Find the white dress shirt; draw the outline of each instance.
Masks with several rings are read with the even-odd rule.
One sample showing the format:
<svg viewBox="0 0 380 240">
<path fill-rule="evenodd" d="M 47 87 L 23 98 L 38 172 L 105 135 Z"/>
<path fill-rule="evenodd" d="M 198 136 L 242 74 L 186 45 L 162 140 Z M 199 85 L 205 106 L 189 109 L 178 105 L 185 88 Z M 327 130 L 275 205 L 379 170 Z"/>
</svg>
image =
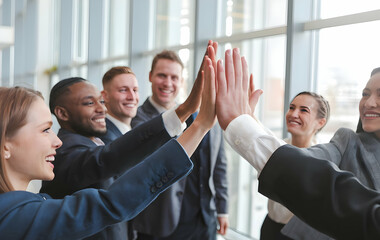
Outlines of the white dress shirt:
<svg viewBox="0 0 380 240">
<path fill-rule="evenodd" d="M 273 133 L 258 122 L 251 116 L 247 114 L 244 114 L 234 119 L 227 127 L 224 133 L 224 137 L 234 150 L 247 160 L 257 171 L 259 176 L 266 163 L 269 159 L 275 150 L 276 150 L 281 146 L 287 144 L 281 139 L 275 137 Z"/>
</svg>

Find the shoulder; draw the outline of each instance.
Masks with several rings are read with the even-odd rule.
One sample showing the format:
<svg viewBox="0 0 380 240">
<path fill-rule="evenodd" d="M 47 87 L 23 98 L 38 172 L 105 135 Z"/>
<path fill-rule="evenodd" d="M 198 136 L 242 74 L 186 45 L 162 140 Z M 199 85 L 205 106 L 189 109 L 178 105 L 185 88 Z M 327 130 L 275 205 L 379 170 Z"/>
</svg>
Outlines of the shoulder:
<svg viewBox="0 0 380 240">
<path fill-rule="evenodd" d="M 58 152 L 68 148 L 75 147 L 73 146 L 77 147 L 81 146 L 88 147 L 96 146 L 97 145 L 88 138 L 76 133 L 73 133 L 69 131 L 64 129 L 60 129 L 57 136 L 60 138 L 63 144 L 62 145 L 57 151 Z"/>
<path fill-rule="evenodd" d="M 156 116 L 160 114 L 158 112 L 150 102 L 148 98 L 147 98 L 143 104 L 139 107 L 138 108 L 136 116 L 133 118 L 131 124 L 132 128 L 133 128 L 142 123 L 147 121 Z"/>
</svg>

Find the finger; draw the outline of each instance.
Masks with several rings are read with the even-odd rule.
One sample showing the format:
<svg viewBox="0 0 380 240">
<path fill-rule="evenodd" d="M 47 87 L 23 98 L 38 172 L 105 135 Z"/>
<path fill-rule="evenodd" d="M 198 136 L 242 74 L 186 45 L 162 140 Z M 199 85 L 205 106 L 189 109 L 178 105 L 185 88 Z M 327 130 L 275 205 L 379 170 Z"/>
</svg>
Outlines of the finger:
<svg viewBox="0 0 380 240">
<path fill-rule="evenodd" d="M 218 42 L 213 42 L 213 46 L 215 54 L 217 53 L 218 46 Z"/>
<path fill-rule="evenodd" d="M 256 90 L 255 90 L 250 97 L 249 101 L 252 113 L 252 115 L 254 111 L 261 95 L 264 92 L 260 89 Z"/>
<path fill-rule="evenodd" d="M 247 93 L 244 95 L 248 97 L 250 95 L 249 88 L 250 87 L 249 84 L 248 65 L 244 57 L 241 57 L 242 73 L 242 80 L 243 78 L 242 86 L 244 93 Z"/>
<path fill-rule="evenodd" d="M 255 88 L 253 80 L 253 74 L 250 75 L 249 86 L 249 93 L 250 95 L 254 92 Z"/>
<path fill-rule="evenodd" d="M 227 85 L 226 81 L 225 72 L 223 65 L 223 61 L 221 60 L 220 59 L 217 63 L 217 96 L 223 97 L 226 95 L 227 91 Z"/>
<path fill-rule="evenodd" d="M 225 70 L 226 88 L 226 93 L 227 93 L 234 90 L 235 88 L 235 81 L 234 65 L 232 57 L 232 53 L 231 50 L 226 50 L 225 55 Z"/>
<path fill-rule="evenodd" d="M 212 60 L 210 61 L 215 61 L 216 57 L 215 52 L 213 46 L 208 46 L 207 51 L 208 49 L 208 57 Z"/>
<path fill-rule="evenodd" d="M 242 86 L 242 66 L 241 59 L 240 55 L 239 50 L 238 48 L 234 48 L 233 51 L 233 62 L 234 66 L 235 80 L 235 84 L 236 88 L 240 90 Z"/>
</svg>

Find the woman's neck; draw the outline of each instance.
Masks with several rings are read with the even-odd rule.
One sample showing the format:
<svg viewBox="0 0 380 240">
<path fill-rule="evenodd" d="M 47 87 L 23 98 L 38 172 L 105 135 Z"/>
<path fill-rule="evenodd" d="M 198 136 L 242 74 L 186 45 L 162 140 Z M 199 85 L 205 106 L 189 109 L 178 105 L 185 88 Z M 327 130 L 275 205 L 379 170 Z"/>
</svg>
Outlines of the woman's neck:
<svg viewBox="0 0 380 240">
<path fill-rule="evenodd" d="M 291 144 L 297 147 L 302 148 L 306 148 L 311 146 L 312 144 L 312 140 L 314 135 L 310 136 L 296 136 L 292 135 L 292 139 Z"/>
</svg>

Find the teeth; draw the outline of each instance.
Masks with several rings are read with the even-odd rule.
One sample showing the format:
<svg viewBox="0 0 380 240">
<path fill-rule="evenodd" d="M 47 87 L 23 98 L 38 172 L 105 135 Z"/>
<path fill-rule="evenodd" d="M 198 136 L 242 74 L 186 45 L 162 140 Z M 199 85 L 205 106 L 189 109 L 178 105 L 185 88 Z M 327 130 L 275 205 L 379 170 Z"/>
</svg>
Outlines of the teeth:
<svg viewBox="0 0 380 240">
<path fill-rule="evenodd" d="M 127 104 L 124 106 L 131 107 L 135 107 L 135 104 Z"/>
<path fill-rule="evenodd" d="M 105 121 L 105 119 L 103 118 L 99 119 L 95 119 L 95 122 L 102 123 L 106 122 Z"/>
<path fill-rule="evenodd" d="M 365 117 L 379 117 L 380 115 L 378 114 L 365 114 Z"/>
<path fill-rule="evenodd" d="M 171 93 L 171 91 L 169 90 L 162 90 L 162 92 L 167 93 Z"/>
<path fill-rule="evenodd" d="M 47 156 L 45 160 L 49 162 L 51 162 L 55 160 L 54 156 L 49 156 L 48 158 Z"/>
</svg>

